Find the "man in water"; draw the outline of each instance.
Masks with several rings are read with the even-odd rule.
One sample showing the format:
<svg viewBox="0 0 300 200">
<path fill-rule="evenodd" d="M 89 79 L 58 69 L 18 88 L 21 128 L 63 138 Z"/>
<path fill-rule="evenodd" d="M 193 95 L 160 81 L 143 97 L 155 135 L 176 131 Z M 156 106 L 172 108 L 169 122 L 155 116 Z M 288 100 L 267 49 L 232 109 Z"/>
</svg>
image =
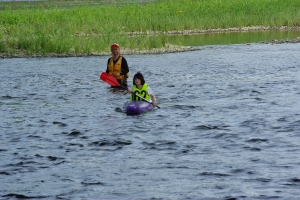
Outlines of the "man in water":
<svg viewBox="0 0 300 200">
<path fill-rule="evenodd" d="M 120 46 L 116 43 L 115 43 L 111 45 L 111 51 L 113 56 L 112 57 L 108 59 L 106 73 L 107 73 L 115 77 L 121 86 L 128 88 L 127 87 L 127 79 L 129 76 L 129 68 L 126 60 L 124 57 L 120 55 Z"/>
</svg>

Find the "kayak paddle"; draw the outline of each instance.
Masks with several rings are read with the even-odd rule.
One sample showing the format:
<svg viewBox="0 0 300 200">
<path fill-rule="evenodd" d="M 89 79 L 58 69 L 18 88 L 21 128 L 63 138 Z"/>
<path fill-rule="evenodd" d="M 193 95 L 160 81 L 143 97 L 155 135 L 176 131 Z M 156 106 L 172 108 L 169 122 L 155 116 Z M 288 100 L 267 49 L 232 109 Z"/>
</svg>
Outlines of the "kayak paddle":
<svg viewBox="0 0 300 200">
<path fill-rule="evenodd" d="M 121 85 L 120 85 L 116 78 L 105 72 L 102 72 L 100 76 L 100 79 L 112 86 L 118 86 L 123 88 L 124 89 L 128 90 L 129 89 L 125 87 Z"/>
</svg>

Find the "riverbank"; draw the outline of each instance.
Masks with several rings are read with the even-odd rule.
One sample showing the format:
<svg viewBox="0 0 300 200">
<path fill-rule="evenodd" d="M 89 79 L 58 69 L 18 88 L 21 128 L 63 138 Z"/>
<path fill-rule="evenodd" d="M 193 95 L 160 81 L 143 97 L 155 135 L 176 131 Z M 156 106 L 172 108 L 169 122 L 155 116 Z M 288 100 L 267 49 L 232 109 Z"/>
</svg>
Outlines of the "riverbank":
<svg viewBox="0 0 300 200">
<path fill-rule="evenodd" d="M 249 27 L 235 28 L 221 29 L 199 30 L 190 30 L 174 31 L 170 31 L 164 34 L 171 35 L 192 35 L 203 34 L 222 33 L 239 32 L 262 31 L 278 31 L 278 30 L 282 31 L 295 30 L 300 31 L 300 27 L 280 27 L 276 28 L 264 27 L 260 27 Z M 107 51 L 86 53 L 59 53 L 37 54 L 28 55 L 23 51 L 16 51 L 16 53 L 12 55 L 7 55 L 3 53 L 0 53 L 0 58 L 13 58 L 46 57 L 72 57 L 95 56 L 109 56 L 111 53 L 108 48 Z M 156 48 L 149 50 L 130 49 L 125 47 L 120 50 L 123 55 L 138 54 L 155 54 L 172 53 L 179 52 L 194 51 L 196 48 L 189 46 L 182 46 L 167 44 L 161 48 Z M 277 39 L 262 41 L 259 43 L 268 44 L 272 44 L 295 43 L 300 43 L 300 37 L 292 39 L 288 38 L 279 40 Z M 153 36 L 157 33 L 151 32 L 146 33 Z M 136 35 L 139 33 L 131 33 L 127 35 Z"/>
<path fill-rule="evenodd" d="M 108 47 L 108 51 L 97 52 L 83 53 L 57 53 L 37 54 L 33 54 L 29 55 L 25 53 L 27 52 L 21 51 L 16 51 L 16 53 L 12 55 L 8 55 L 4 53 L 0 53 L 0 58 L 26 58 L 47 57 L 73 57 L 94 56 L 106 56 L 111 55 L 110 49 Z M 180 46 L 176 45 L 166 44 L 165 47 L 159 48 L 154 48 L 150 50 L 128 49 L 130 48 L 121 48 L 121 55 L 140 54 L 157 54 L 168 53 L 183 52 L 196 50 L 192 47 L 184 46 Z"/>
<path fill-rule="evenodd" d="M 243 1 L 229 0 L 222 4 L 217 0 L 208 1 L 204 0 L 195 1 L 191 0 L 162 0 L 154 2 L 139 3 L 105 4 L 72 6 L 63 8 L 49 5 L 45 6 L 28 7 L 24 6 L 14 10 L 7 6 L 4 11 L 0 13 L 0 57 L 34 57 L 57 56 L 73 56 L 106 55 L 110 54 L 109 49 L 110 44 L 116 42 L 120 44 L 123 54 L 180 52 L 193 50 L 193 48 L 180 45 L 175 45 L 170 42 L 168 36 L 176 34 L 188 35 L 193 34 L 205 34 L 225 32 L 257 31 L 299 29 L 300 19 L 299 4 L 298 0 L 291 0 L 287 3 L 280 0 L 259 0 Z"/>
</svg>

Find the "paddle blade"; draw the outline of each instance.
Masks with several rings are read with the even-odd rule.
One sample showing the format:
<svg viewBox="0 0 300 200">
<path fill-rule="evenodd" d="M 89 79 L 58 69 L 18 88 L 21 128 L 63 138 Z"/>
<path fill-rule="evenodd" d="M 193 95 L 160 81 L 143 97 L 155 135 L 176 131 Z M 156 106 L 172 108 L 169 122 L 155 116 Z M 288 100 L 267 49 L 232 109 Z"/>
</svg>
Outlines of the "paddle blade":
<svg viewBox="0 0 300 200">
<path fill-rule="evenodd" d="M 100 79 L 112 86 L 120 86 L 120 85 L 116 79 L 116 78 L 105 72 L 102 72 L 100 76 Z"/>
</svg>

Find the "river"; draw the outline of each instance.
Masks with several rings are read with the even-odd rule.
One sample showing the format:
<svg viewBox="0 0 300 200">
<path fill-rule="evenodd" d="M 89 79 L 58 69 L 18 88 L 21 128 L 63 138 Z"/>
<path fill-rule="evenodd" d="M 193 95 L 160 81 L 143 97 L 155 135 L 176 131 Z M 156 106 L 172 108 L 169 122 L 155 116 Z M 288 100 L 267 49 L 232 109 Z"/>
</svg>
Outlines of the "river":
<svg viewBox="0 0 300 200">
<path fill-rule="evenodd" d="M 141 71 L 156 96 L 160 108 L 138 116 L 128 116 L 121 111 L 123 104 L 129 99 L 128 95 L 112 91 L 109 85 L 99 79 L 100 73 L 105 70 L 108 57 L 24 58 L 0 59 L 1 79 L 0 109 L 1 114 L 0 129 L 0 199 L 32 198 L 41 199 L 207 199 L 300 199 L 300 101 L 300 81 L 299 44 L 233 44 L 200 46 L 194 51 L 178 53 L 139 55 L 125 55 L 129 65 L 132 78 L 136 72 Z"/>
</svg>

